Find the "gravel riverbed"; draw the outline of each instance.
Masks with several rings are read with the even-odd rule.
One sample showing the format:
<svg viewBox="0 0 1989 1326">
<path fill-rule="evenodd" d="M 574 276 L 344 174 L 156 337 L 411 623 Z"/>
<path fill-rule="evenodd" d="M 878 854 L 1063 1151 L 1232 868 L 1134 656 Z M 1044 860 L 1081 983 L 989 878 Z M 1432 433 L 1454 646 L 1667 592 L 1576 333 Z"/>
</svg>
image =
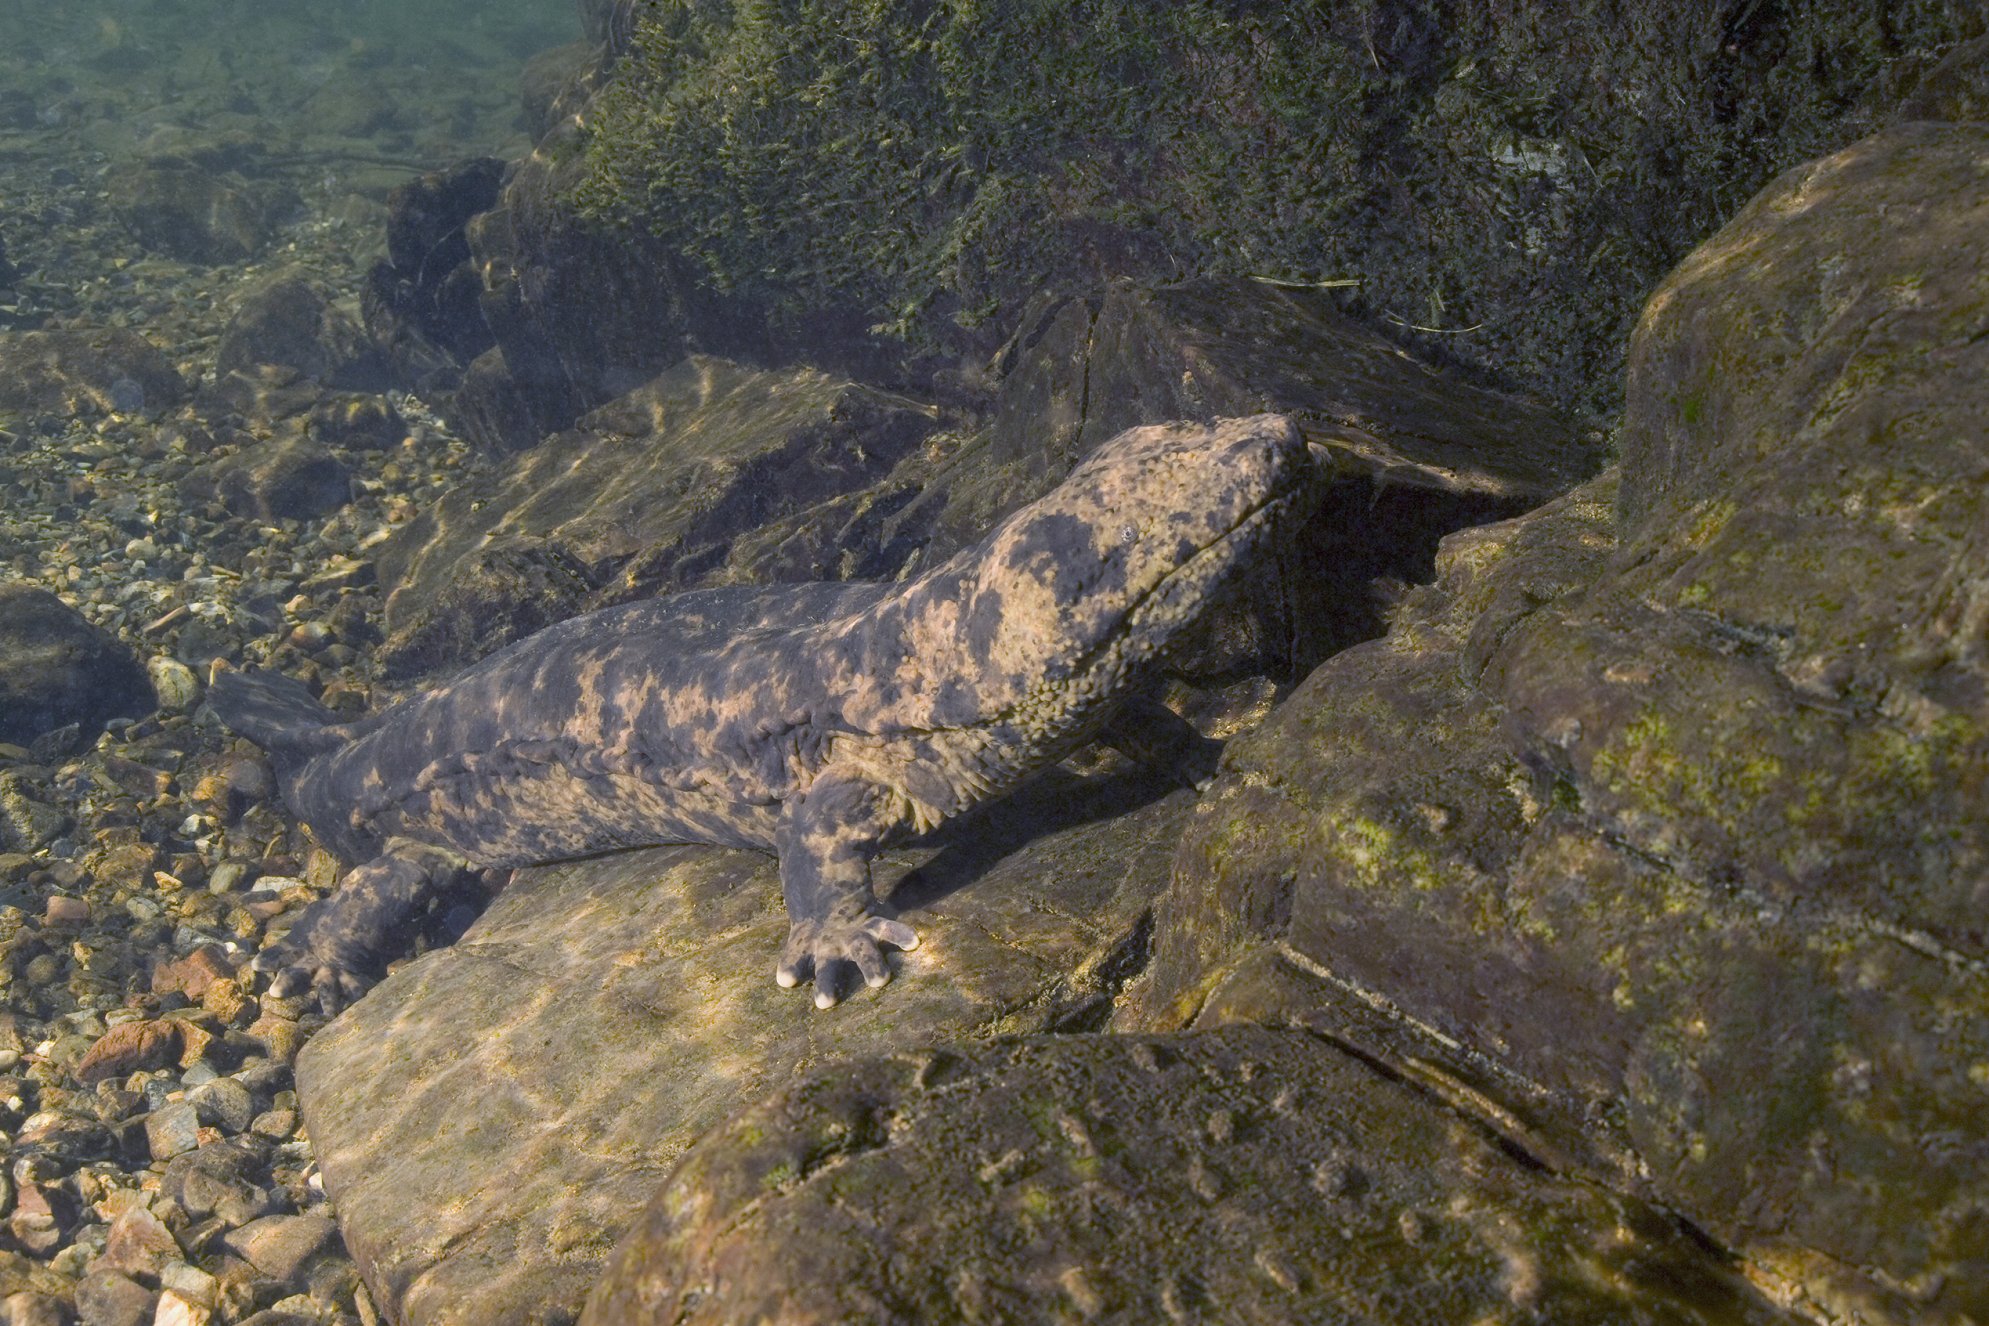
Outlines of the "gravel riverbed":
<svg viewBox="0 0 1989 1326">
<path fill-rule="evenodd" d="M 276 668 L 309 681 L 336 710 L 357 713 L 378 698 L 371 648 L 381 636 L 372 551 L 478 462 L 422 402 L 395 392 L 371 397 L 369 437 L 315 437 L 349 473 L 350 500 L 305 519 L 246 514 L 196 477 L 283 427 L 231 390 L 215 358 L 247 290 L 277 274 L 310 279 L 350 315 L 366 264 L 381 249 L 386 187 L 409 170 L 293 168 L 282 182 L 291 201 L 253 256 L 219 265 L 159 256 L 117 213 L 115 198 L 133 162 L 92 146 L 121 115 L 119 96 L 83 83 L 54 100 L 39 95 L 0 135 L 0 278 L 0 334 L 124 328 L 165 353 L 187 387 L 178 401 L 150 400 L 136 381 L 111 382 L 101 408 L 0 416 L 0 583 L 46 588 L 130 651 L 145 669 L 159 707 L 118 717 L 100 732 L 69 728 L 0 750 L 0 1324 L 110 1326 L 375 1322 L 378 1318 L 339 1238 L 299 1120 L 290 1065 L 323 1018 L 302 1000 L 270 998 L 245 963 L 334 883 L 338 865 L 285 820 L 261 752 L 221 730 L 203 703 L 214 664 Z M 504 148 L 510 92 L 459 109 L 460 155 Z M 241 130 L 212 130 L 206 148 L 242 165 Z M 389 141 L 381 149 L 444 163 L 445 143 Z M 315 384 L 264 374 L 271 391 L 323 397 Z M 199 159 L 200 133 L 177 122 L 173 141 Z M 0 354 L 0 378 L 27 370 Z"/>
</svg>

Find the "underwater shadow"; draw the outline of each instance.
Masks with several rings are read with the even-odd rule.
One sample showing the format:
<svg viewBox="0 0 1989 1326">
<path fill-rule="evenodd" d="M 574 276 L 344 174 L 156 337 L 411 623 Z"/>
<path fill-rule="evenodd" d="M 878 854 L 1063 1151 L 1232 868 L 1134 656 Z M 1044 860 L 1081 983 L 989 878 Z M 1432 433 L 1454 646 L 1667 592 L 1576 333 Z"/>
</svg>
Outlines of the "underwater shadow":
<svg viewBox="0 0 1989 1326">
<path fill-rule="evenodd" d="M 931 905 L 974 884 L 1003 860 L 1052 835 L 1137 812 L 1185 789 L 1168 771 L 1132 766 L 1111 773 L 1084 775 L 1058 765 L 1002 799 L 976 809 L 913 844 L 913 850 L 937 848 L 934 855 L 910 869 L 890 887 L 883 900 L 894 915 Z"/>
</svg>

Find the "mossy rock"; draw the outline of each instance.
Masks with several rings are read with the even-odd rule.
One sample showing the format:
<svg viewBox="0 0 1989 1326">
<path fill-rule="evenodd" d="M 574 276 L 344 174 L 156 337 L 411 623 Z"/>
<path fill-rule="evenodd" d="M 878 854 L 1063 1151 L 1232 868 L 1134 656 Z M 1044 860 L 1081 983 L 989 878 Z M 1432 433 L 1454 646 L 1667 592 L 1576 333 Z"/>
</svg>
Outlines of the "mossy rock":
<svg viewBox="0 0 1989 1326">
<path fill-rule="evenodd" d="M 1754 6 L 1446 3 L 1316 0 L 1269 6 L 1202 0 L 1156 7 L 1119 0 L 853 6 L 830 0 L 761 4 L 676 0 L 615 10 L 636 20 L 615 80 L 591 111 L 577 204 L 589 215 L 657 241 L 772 325 L 804 328 L 826 309 L 856 311 L 886 334 L 953 347 L 991 346 L 1045 286 L 1069 290 L 1111 275 L 1255 274 L 1297 282 L 1357 280 L 1366 307 L 1460 358 L 1545 390 L 1559 402 L 1613 411 L 1625 331 L 1654 280 L 1776 171 L 1869 131 L 1947 47 L 1983 32 L 1980 9 L 1961 0 L 1913 0 L 1878 13 L 1856 0 Z"/>
<path fill-rule="evenodd" d="M 1223 777 L 1185 833 L 1173 891 L 1157 913 L 1155 965 L 1119 1025 L 1142 1030 L 1242 1018 L 1304 1021 L 1364 1039 L 1381 1056 L 1442 1081 L 1468 1107 L 1679 1209 L 1815 1309 L 1861 1322 L 1968 1322 L 1989 1316 L 1989 1238 L 1974 1213 L 1989 1176 L 1989 944 L 1980 887 L 1989 858 L 1989 652 L 1982 643 L 1989 422 L 1989 129 L 1913 121 L 1783 175 L 1657 289 L 1638 327 L 1619 469 L 1533 514 L 1446 541 L 1437 584 L 1405 602 L 1387 638 L 1337 655 L 1230 751 Z"/>
</svg>

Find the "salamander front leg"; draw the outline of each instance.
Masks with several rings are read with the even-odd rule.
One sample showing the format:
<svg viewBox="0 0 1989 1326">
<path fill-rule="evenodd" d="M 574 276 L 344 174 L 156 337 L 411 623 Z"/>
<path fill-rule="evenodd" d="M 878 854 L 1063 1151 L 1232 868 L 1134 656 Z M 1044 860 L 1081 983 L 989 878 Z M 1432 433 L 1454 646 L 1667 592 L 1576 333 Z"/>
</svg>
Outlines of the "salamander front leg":
<svg viewBox="0 0 1989 1326">
<path fill-rule="evenodd" d="M 875 913 L 869 866 L 885 833 L 897 822 L 890 795 L 859 779 L 826 774 L 784 810 L 776 841 L 790 929 L 775 976 L 780 986 L 793 988 L 813 974 L 816 1007 L 826 1009 L 839 1002 L 847 967 L 854 966 L 872 988 L 887 984 L 891 975 L 881 945 L 911 950 L 920 942 L 910 925 Z"/>
<path fill-rule="evenodd" d="M 251 964 L 255 970 L 273 974 L 269 991 L 280 998 L 311 991 L 329 1016 L 355 1001 L 383 975 L 387 961 L 407 950 L 411 943 L 410 924 L 434 892 L 467 865 L 460 857 L 432 846 L 394 839 L 383 854 L 347 872 L 333 893 L 311 905 L 280 941 L 262 950 Z"/>
</svg>

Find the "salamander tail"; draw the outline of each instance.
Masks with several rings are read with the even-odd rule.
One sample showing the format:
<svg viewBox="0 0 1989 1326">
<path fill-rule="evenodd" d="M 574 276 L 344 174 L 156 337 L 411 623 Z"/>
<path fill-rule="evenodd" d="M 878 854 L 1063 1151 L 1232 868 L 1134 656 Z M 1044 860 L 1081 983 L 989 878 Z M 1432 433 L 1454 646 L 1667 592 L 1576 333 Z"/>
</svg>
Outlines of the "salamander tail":
<svg viewBox="0 0 1989 1326">
<path fill-rule="evenodd" d="M 337 729 L 338 717 L 314 698 L 300 681 L 277 673 L 250 673 L 230 670 L 215 677 L 207 699 L 225 726 L 275 755 L 301 758 L 342 744 L 346 735 Z"/>
</svg>

